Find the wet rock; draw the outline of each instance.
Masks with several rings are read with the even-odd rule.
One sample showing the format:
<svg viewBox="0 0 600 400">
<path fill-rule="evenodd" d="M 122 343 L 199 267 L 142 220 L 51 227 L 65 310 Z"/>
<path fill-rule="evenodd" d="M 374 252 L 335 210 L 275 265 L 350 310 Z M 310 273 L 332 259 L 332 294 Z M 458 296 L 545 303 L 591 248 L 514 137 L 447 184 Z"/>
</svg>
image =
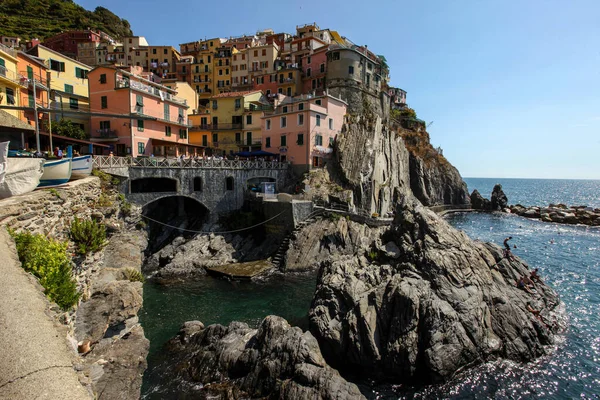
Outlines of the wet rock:
<svg viewBox="0 0 600 400">
<path fill-rule="evenodd" d="M 500 211 L 501 210 L 508 207 L 508 200 L 505 194 L 502 189 L 502 185 L 496 184 L 493 189 L 490 201 L 490 205 L 492 210 Z"/>
</svg>

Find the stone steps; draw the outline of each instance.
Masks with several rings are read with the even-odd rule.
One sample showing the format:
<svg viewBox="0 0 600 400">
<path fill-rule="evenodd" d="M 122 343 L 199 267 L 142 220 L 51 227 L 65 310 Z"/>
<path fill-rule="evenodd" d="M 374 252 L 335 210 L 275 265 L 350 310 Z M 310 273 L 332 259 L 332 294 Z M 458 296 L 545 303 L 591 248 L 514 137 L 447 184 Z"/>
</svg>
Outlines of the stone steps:
<svg viewBox="0 0 600 400">
<path fill-rule="evenodd" d="M 325 210 L 324 208 L 320 207 L 314 207 L 314 211 L 310 214 L 308 218 L 300 222 L 282 241 L 278 249 L 273 256 L 271 260 L 274 266 L 278 268 L 282 268 L 284 264 L 285 259 L 285 255 L 288 249 L 292 239 L 294 239 L 299 231 L 306 226 L 316 221 L 317 217 L 321 215 Z"/>
</svg>

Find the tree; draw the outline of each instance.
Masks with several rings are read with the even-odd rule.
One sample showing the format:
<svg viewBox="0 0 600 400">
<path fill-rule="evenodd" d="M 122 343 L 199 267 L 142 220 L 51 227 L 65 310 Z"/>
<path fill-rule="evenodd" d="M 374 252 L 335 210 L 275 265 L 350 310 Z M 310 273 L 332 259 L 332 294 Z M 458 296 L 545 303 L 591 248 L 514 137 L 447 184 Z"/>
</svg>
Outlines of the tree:
<svg viewBox="0 0 600 400">
<path fill-rule="evenodd" d="M 53 122 L 51 126 L 51 133 L 71 138 L 76 139 L 84 140 L 88 138 L 86 133 L 79 125 L 75 124 L 70 120 L 62 118 L 59 122 Z M 45 127 L 49 129 L 49 126 Z"/>
</svg>

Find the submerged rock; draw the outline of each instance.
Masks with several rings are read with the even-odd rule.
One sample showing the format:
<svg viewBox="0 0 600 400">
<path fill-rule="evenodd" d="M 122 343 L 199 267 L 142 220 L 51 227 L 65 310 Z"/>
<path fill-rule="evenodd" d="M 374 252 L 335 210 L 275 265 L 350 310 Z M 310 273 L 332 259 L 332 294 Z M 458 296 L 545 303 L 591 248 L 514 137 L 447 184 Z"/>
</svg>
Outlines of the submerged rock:
<svg viewBox="0 0 600 400">
<path fill-rule="evenodd" d="M 183 382 L 194 389 L 194 398 L 208 398 L 208 396 L 224 395 L 230 399 L 262 398 L 313 399 L 364 399 L 357 386 L 340 377 L 338 372 L 327 365 L 320 352 L 319 345 L 310 332 L 304 332 L 296 327 L 291 327 L 282 317 L 268 316 L 261 323 L 258 329 L 250 329 L 246 323 L 233 322 L 227 327 L 220 325 L 211 325 L 205 328 L 199 321 L 187 322 L 176 337 L 166 344 L 171 360 L 177 360 L 175 365 L 170 365 L 163 371 L 165 382 L 177 381 L 179 386 Z M 161 393 L 172 398 L 184 393 Z"/>
<path fill-rule="evenodd" d="M 367 377 L 389 379 L 394 382 L 442 381 L 463 368 L 499 357 L 527 362 L 546 353 L 546 345 L 553 343 L 553 335 L 550 329 L 529 311 L 527 304 L 540 311 L 548 324 L 562 319 L 559 297 L 551 288 L 542 284 L 536 284 L 536 293 L 531 294 L 517 288 L 516 281 L 521 276 L 529 276 L 528 266 L 519 260 L 507 260 L 498 246 L 473 241 L 419 204 L 415 202 L 398 209 L 394 225 L 370 246 L 375 249 L 383 243 L 388 250 L 393 242 L 398 250 L 390 252 L 371 252 L 363 257 L 343 256 L 334 261 L 322 262 L 315 295 L 309 315 L 311 331 L 320 343 L 324 356 L 332 366 Z"/>
</svg>

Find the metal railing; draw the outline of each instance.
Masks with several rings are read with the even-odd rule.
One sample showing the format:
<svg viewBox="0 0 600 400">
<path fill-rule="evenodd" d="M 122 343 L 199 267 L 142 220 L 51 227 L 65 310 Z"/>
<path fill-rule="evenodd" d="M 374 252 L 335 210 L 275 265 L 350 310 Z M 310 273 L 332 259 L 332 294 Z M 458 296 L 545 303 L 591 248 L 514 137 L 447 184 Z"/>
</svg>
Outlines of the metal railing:
<svg viewBox="0 0 600 400">
<path fill-rule="evenodd" d="M 97 132 L 96 133 L 91 135 L 92 138 L 117 138 L 118 136 L 118 131 L 109 129 L 99 129 L 95 131 Z"/>
<path fill-rule="evenodd" d="M 289 168 L 290 164 L 285 162 L 258 160 L 235 160 L 203 158 L 187 158 L 182 160 L 178 158 L 150 157 L 142 157 L 138 158 L 110 156 L 99 156 L 95 155 L 93 158 L 93 167 L 97 169 L 126 168 L 126 167 L 139 168 L 193 168 L 216 169 L 275 169 L 284 170 Z"/>
<path fill-rule="evenodd" d="M 26 76 L 24 76 L 6 68 L 5 66 L 0 66 L 0 77 L 3 77 L 23 87 L 28 87 L 29 81 Z"/>
<path fill-rule="evenodd" d="M 17 50 L 13 48 L 7 47 L 6 45 L 0 44 L 0 50 L 1 50 L 10 55 L 16 58 L 17 56 Z"/>
<path fill-rule="evenodd" d="M 185 105 L 187 105 L 186 100 L 159 89 L 134 80 L 126 79 L 117 79 L 115 83 L 116 89 L 125 88 L 129 88 L 140 91 L 146 92 L 152 95 L 160 97 L 162 99 L 171 101 Z"/>
</svg>

